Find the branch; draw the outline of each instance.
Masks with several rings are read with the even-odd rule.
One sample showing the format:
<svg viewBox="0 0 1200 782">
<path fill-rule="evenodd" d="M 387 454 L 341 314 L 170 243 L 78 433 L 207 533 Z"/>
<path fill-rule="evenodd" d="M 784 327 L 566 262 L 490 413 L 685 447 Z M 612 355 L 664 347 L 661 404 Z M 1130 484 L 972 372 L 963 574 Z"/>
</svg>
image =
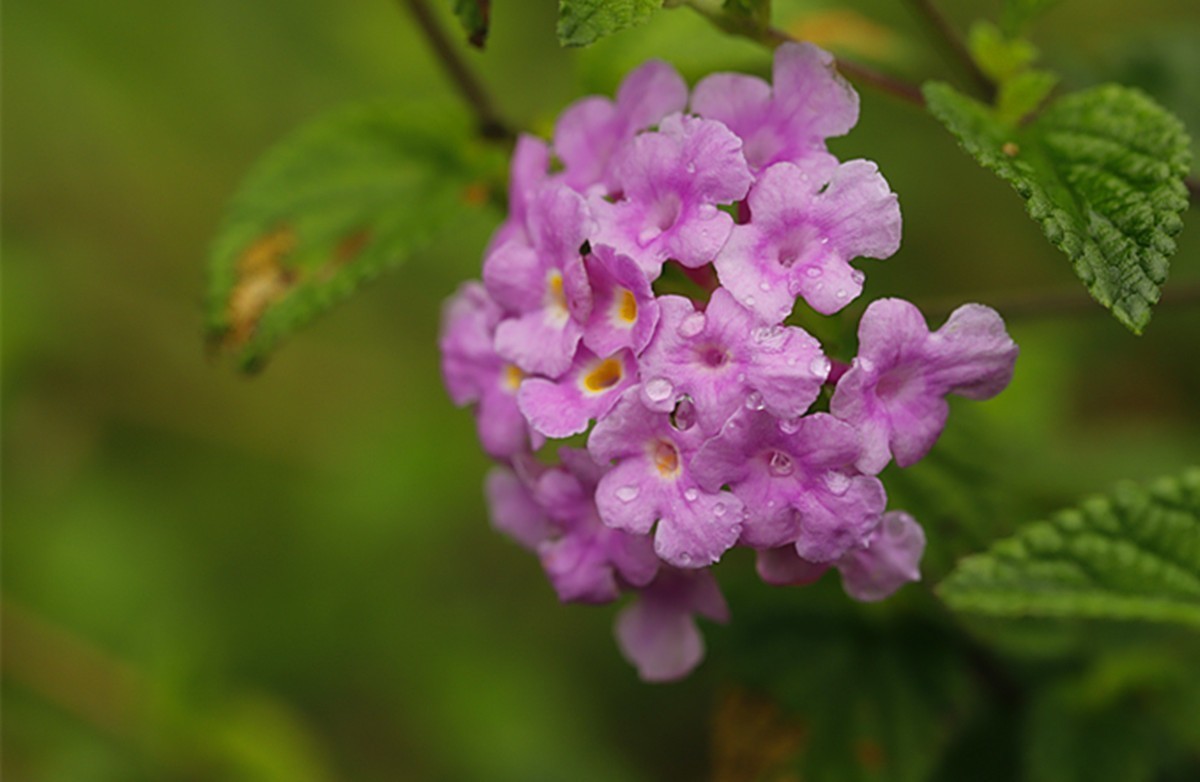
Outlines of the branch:
<svg viewBox="0 0 1200 782">
<path fill-rule="evenodd" d="M 972 57 L 962 37 L 945 16 L 933 5 L 932 0 L 907 0 L 914 12 L 922 18 L 941 44 L 943 49 L 957 64 L 961 66 L 989 104 L 994 101 L 996 90 L 995 85 L 982 71 Z"/>
<path fill-rule="evenodd" d="M 1107 314 L 1107 310 L 1100 306 L 1091 298 L 1081 294 L 1078 288 L 1060 290 L 1021 292 L 989 297 L 985 303 L 1002 314 L 1006 320 L 1037 319 L 1067 316 L 1080 317 Z M 1200 281 L 1174 285 L 1163 290 L 1157 309 L 1192 306 L 1200 304 Z M 955 309 L 970 298 L 957 297 L 942 298 L 919 304 L 920 309 L 932 320 L 943 320 Z"/>
<path fill-rule="evenodd" d="M 477 117 L 481 134 L 484 138 L 505 141 L 514 139 L 516 135 L 500 116 L 483 86 L 468 67 L 425 0 L 402 0 L 425 36 L 434 53 L 448 76 Z"/>
</svg>

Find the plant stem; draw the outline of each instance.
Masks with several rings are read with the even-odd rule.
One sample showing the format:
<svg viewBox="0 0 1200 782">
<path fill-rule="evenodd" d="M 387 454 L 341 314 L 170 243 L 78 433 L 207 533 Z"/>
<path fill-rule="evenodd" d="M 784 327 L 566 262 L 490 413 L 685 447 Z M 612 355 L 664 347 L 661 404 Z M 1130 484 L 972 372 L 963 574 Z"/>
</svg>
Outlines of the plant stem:
<svg viewBox="0 0 1200 782">
<path fill-rule="evenodd" d="M 996 88 L 992 81 L 986 76 L 973 59 L 962 37 L 950 22 L 933 4 L 932 0 L 907 0 L 914 12 L 923 19 L 954 63 L 962 67 L 989 104 L 994 100 Z"/>
<path fill-rule="evenodd" d="M 516 134 L 501 118 L 486 90 L 468 67 L 425 0 L 402 0 L 425 36 L 429 44 L 444 70 L 476 116 L 481 134 L 484 138 L 501 141 L 513 140 Z"/>
<path fill-rule="evenodd" d="M 911 104 L 924 108 L 925 101 L 919 87 L 914 84 L 876 70 L 870 67 L 838 58 L 836 62 L 837 69 L 850 80 L 876 89 Z M 797 40 L 780 29 L 772 27 L 757 27 L 739 24 L 730 24 L 720 11 L 695 1 L 687 3 L 689 8 L 703 16 L 716 27 L 729 33 L 755 41 L 773 49 L 786 42 L 793 42 Z"/>
<path fill-rule="evenodd" d="M 1089 297 L 1082 295 L 1078 288 L 1060 290 L 1021 292 L 988 297 L 987 304 L 1002 314 L 1006 320 L 1053 318 L 1063 316 L 1086 316 L 1106 314 L 1106 310 Z M 1192 306 L 1200 304 L 1200 282 L 1189 282 L 1164 288 L 1157 309 Z M 932 321 L 942 320 L 967 299 L 958 296 L 935 299 L 918 305 Z"/>
</svg>

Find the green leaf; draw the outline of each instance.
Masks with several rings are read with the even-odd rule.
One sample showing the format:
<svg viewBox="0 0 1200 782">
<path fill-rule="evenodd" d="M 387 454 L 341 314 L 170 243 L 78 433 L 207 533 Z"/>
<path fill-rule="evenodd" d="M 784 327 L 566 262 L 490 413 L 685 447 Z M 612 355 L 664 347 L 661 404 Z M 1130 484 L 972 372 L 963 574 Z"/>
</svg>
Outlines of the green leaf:
<svg viewBox="0 0 1200 782">
<path fill-rule="evenodd" d="M 1048 239 L 1068 256 L 1091 295 L 1135 333 L 1140 333 L 1150 319 L 1152 305 L 1158 301 L 1182 222 L 1179 213 L 1188 207 L 1188 196 L 1183 181 L 1190 163 L 1189 140 L 1180 121 L 1139 90 L 1107 84 L 1058 99 L 1033 121 L 1019 127 L 1001 121 L 991 109 L 940 83 L 930 82 L 923 89 L 929 108 L 977 161 L 1010 183 L 1025 200 L 1028 213 L 1040 224 Z"/>
<path fill-rule="evenodd" d="M 467 34 L 469 42 L 480 49 L 484 48 L 489 30 L 490 10 L 490 0 L 454 0 L 454 11 Z"/>
<path fill-rule="evenodd" d="M 663 0 L 560 0 L 557 32 L 560 43 L 564 46 L 585 46 L 614 33 L 643 23 L 649 19 L 652 13 L 663 6 Z"/>
<path fill-rule="evenodd" d="M 1009 39 L 999 28 L 987 21 L 977 21 L 969 30 L 967 44 L 972 58 L 984 73 L 994 81 L 1003 82 L 1031 65 L 1038 55 L 1037 49 L 1028 40 L 1020 38 Z"/>
<path fill-rule="evenodd" d="M 208 340 L 217 350 L 233 354 L 243 370 L 257 369 L 279 342 L 386 269 L 396 266 L 488 200 L 489 192 L 499 188 L 488 183 L 499 164 L 470 139 L 466 117 L 429 112 L 428 107 L 372 106 L 344 110 L 317 120 L 278 145 L 255 165 L 230 203 L 210 253 L 207 319 Z"/>
<path fill-rule="evenodd" d="M 1006 617 L 1050 617 L 1171 622 L 1200 627 L 1200 468 L 1192 468 L 1181 477 L 1160 480 L 1147 489 L 1130 484 L 1121 485 L 1108 497 L 1093 497 L 1079 508 L 1062 511 L 1049 521 L 1031 524 L 1017 534 L 996 544 L 987 552 L 965 558 L 936 591 L 956 611 Z"/>
<path fill-rule="evenodd" d="M 1002 15 L 1005 29 L 1011 33 L 1017 33 L 1034 18 L 1057 4 L 1061 0 L 1005 0 Z"/>
</svg>

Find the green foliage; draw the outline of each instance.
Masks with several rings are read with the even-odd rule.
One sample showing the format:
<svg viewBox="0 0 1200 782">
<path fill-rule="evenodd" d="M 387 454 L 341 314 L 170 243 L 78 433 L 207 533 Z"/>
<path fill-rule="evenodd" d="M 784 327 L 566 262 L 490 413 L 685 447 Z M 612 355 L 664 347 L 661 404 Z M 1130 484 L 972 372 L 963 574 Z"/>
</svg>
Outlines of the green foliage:
<svg viewBox="0 0 1200 782">
<path fill-rule="evenodd" d="M 560 0 L 557 32 L 560 43 L 564 46 L 586 46 L 614 33 L 644 23 L 657 10 L 663 6 L 663 0 Z"/>
<path fill-rule="evenodd" d="M 230 203 L 210 255 L 207 327 L 210 341 L 217 349 L 232 353 L 243 369 L 257 369 L 279 342 L 386 269 L 397 266 L 475 208 L 481 207 L 498 187 L 488 180 L 496 175 L 498 162 L 469 138 L 466 121 L 452 122 L 415 107 L 370 106 L 341 111 L 313 122 L 269 152 L 248 175 Z"/>
<path fill-rule="evenodd" d="M 1189 204 L 1183 180 L 1189 165 L 1189 139 L 1180 121 L 1138 90 L 1107 84 L 1059 98 L 1033 121 L 1020 126 L 944 84 L 931 81 L 923 89 L 930 110 L 977 161 L 1010 183 L 1025 200 L 1028 213 L 1040 224 L 1048 239 L 1072 260 L 1076 272 L 1094 298 L 1112 311 L 1119 321 L 1138 334 L 1148 324 L 1152 305 L 1158 301 L 1182 222 L 1179 215 Z M 1022 88 L 1018 105 L 1028 101 L 1041 88 L 1034 84 Z"/>
<path fill-rule="evenodd" d="M 1017 33 L 1029 22 L 1039 15 L 1057 4 L 1061 0 L 1005 0 L 1002 16 L 1005 29 L 1011 33 Z"/>
<path fill-rule="evenodd" d="M 484 48 L 489 30 L 490 14 L 490 0 L 454 0 L 454 12 L 467 34 L 471 44 L 479 48 Z"/>
<path fill-rule="evenodd" d="M 1163 479 L 1146 488 L 1123 483 L 1108 497 L 1095 497 L 1084 502 L 1080 508 L 1062 511 L 1049 521 L 1032 524 L 1013 537 L 1000 541 L 985 553 L 965 558 L 938 588 L 939 595 L 956 611 L 1002 616 L 1031 616 L 1161 621 L 1200 626 L 1200 469 L 1188 470 L 1181 478 Z"/>
</svg>

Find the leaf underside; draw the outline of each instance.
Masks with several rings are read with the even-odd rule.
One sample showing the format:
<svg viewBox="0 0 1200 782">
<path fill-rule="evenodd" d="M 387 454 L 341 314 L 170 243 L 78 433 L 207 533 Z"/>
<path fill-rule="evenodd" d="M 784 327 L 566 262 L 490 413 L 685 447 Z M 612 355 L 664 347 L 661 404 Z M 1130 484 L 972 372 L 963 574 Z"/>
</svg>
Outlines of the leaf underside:
<svg viewBox="0 0 1200 782">
<path fill-rule="evenodd" d="M 616 32 L 644 23 L 654 12 L 662 7 L 664 0 L 560 0 L 557 33 L 560 43 L 564 46 L 586 46 Z"/>
<path fill-rule="evenodd" d="M 940 83 L 928 83 L 923 89 L 930 109 L 978 162 L 1011 184 L 1026 201 L 1026 209 L 1052 243 L 1064 252 L 1092 296 L 1133 332 L 1140 333 L 1148 323 L 1175 250 L 1174 236 L 1183 228 L 1180 213 L 1188 207 L 1188 195 L 1183 181 L 1190 163 L 1189 140 L 1181 122 L 1140 91 L 1116 85 L 1105 85 L 1064 96 L 1032 121 L 1019 128 L 999 121 L 991 109 Z"/>
<path fill-rule="evenodd" d="M 1031 524 L 1015 536 L 996 543 L 988 552 L 965 558 L 937 589 L 947 605 L 958 611 L 1004 617 L 1054 617 L 1171 622 L 1200 627 L 1200 468 L 1192 468 L 1178 478 L 1163 479 L 1146 488 L 1130 484 L 1120 485 L 1110 496 L 1090 498 L 1078 508 L 1062 511 L 1049 521 Z"/>
<path fill-rule="evenodd" d="M 216 350 L 233 355 L 243 370 L 258 369 L 279 342 L 383 271 L 400 264 L 472 208 L 478 208 L 488 200 L 481 155 L 470 139 L 465 118 L 460 123 L 402 107 L 370 106 L 335 113 L 304 127 L 264 156 L 250 172 L 229 205 L 210 254 L 206 320 L 209 342 Z"/>
</svg>

